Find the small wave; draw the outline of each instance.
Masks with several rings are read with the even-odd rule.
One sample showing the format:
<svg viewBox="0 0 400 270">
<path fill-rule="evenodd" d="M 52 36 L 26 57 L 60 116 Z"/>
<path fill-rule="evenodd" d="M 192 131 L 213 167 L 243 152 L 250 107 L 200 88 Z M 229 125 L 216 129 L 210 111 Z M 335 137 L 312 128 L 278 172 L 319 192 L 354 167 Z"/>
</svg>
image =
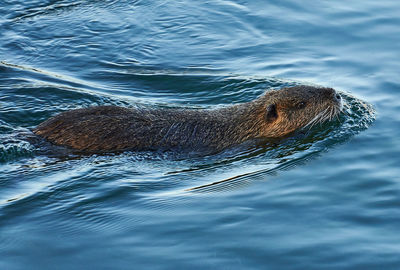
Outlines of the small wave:
<svg viewBox="0 0 400 270">
<path fill-rule="evenodd" d="M 0 135 L 0 163 L 3 163 L 22 158 L 34 156 L 35 150 L 34 146 L 28 142 L 18 138 L 15 132 L 10 134 L 5 133 Z"/>
<path fill-rule="evenodd" d="M 43 5 L 37 6 L 23 10 L 18 12 L 19 14 L 13 17 L 12 20 L 16 22 L 23 20 L 30 19 L 37 17 L 49 15 L 54 14 L 59 14 L 64 11 L 77 7 L 83 4 L 83 1 L 76 1 L 74 2 L 59 2 L 51 4 L 52 3 L 47 3 Z"/>
</svg>

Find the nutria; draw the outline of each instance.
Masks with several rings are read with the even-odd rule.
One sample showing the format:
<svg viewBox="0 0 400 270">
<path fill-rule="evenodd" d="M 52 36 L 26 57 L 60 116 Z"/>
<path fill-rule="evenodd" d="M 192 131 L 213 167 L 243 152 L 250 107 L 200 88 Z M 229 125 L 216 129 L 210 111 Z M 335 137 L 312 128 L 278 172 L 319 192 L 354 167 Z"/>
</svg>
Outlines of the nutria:
<svg viewBox="0 0 400 270">
<path fill-rule="evenodd" d="M 340 95 L 332 88 L 327 88 L 308 86 L 296 86 L 275 90 L 268 91 L 260 97 L 250 102 L 214 109 L 162 109 L 128 108 L 113 106 L 99 106 L 72 110 L 61 113 L 43 122 L 33 132 L 54 144 L 67 147 L 86 152 L 104 152 L 128 150 L 140 151 L 145 150 L 164 150 L 185 149 L 189 151 L 199 151 L 216 152 L 251 139 L 264 138 L 278 138 L 286 135 L 298 129 L 331 119 L 341 111 L 342 104 Z"/>
</svg>

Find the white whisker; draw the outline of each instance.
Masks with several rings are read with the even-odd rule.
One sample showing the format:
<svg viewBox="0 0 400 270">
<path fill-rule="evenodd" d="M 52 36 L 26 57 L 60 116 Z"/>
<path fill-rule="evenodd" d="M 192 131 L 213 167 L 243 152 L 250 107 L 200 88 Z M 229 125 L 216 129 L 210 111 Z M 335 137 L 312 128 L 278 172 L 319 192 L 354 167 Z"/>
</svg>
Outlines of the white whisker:
<svg viewBox="0 0 400 270">
<path fill-rule="evenodd" d="M 306 125 L 305 126 L 305 127 L 309 127 L 310 130 L 314 125 L 319 123 L 322 117 L 323 119 L 324 115 L 328 109 L 328 108 L 324 110 L 319 113 Z"/>
<path fill-rule="evenodd" d="M 314 126 L 318 124 L 322 124 L 323 122 L 330 121 L 336 117 L 339 121 L 340 122 L 339 116 L 338 116 L 342 111 L 342 107 L 332 106 L 330 106 L 316 115 L 312 120 L 307 123 L 304 127 L 308 127 L 310 129 Z"/>
</svg>

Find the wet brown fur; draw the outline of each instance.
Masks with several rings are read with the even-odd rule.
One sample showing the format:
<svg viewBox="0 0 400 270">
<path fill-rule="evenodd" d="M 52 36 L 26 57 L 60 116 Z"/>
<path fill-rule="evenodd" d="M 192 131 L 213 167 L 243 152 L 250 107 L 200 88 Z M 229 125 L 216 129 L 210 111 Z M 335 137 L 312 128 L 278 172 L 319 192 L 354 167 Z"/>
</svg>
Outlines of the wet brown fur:
<svg viewBox="0 0 400 270">
<path fill-rule="evenodd" d="M 296 86 L 279 90 L 267 91 L 264 95 L 253 101 L 217 109 L 206 110 L 196 109 L 164 109 L 126 108 L 114 106 L 100 106 L 73 110 L 61 113 L 41 123 L 33 132 L 54 144 L 68 147 L 87 152 L 104 152 L 128 150 L 171 150 L 177 148 L 192 151 L 205 151 L 216 152 L 233 145 L 239 144 L 249 139 L 264 138 L 276 138 L 284 136 L 299 128 L 306 126 L 316 115 L 327 108 L 340 106 L 335 90 L 328 88 L 320 88 L 308 86 Z"/>
</svg>

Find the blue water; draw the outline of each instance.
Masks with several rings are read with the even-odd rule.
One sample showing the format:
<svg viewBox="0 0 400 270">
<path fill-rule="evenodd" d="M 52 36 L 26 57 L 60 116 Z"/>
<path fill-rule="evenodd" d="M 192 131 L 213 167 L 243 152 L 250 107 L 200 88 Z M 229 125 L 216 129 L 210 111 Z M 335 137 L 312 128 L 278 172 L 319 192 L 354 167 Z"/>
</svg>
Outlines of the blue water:
<svg viewBox="0 0 400 270">
<path fill-rule="evenodd" d="M 139 0 L 135 1 L 53 0 L 2 0 L 0 8 L 0 269 L 353 269 L 400 269 L 400 2 L 392 0 L 374 1 L 243 1 L 239 0 L 193 1 Z M 71 109 L 103 104 L 124 106 L 181 107 L 208 108 L 253 100 L 269 88 L 275 89 L 295 84 L 314 84 L 332 87 L 341 92 L 346 104 L 344 112 L 340 118 L 301 134 L 296 134 L 276 145 L 244 148 L 239 146 L 211 156 L 188 158 L 179 158 L 152 152 L 80 156 L 56 156 L 30 143 L 23 137 L 40 122 L 57 113 Z"/>
</svg>

